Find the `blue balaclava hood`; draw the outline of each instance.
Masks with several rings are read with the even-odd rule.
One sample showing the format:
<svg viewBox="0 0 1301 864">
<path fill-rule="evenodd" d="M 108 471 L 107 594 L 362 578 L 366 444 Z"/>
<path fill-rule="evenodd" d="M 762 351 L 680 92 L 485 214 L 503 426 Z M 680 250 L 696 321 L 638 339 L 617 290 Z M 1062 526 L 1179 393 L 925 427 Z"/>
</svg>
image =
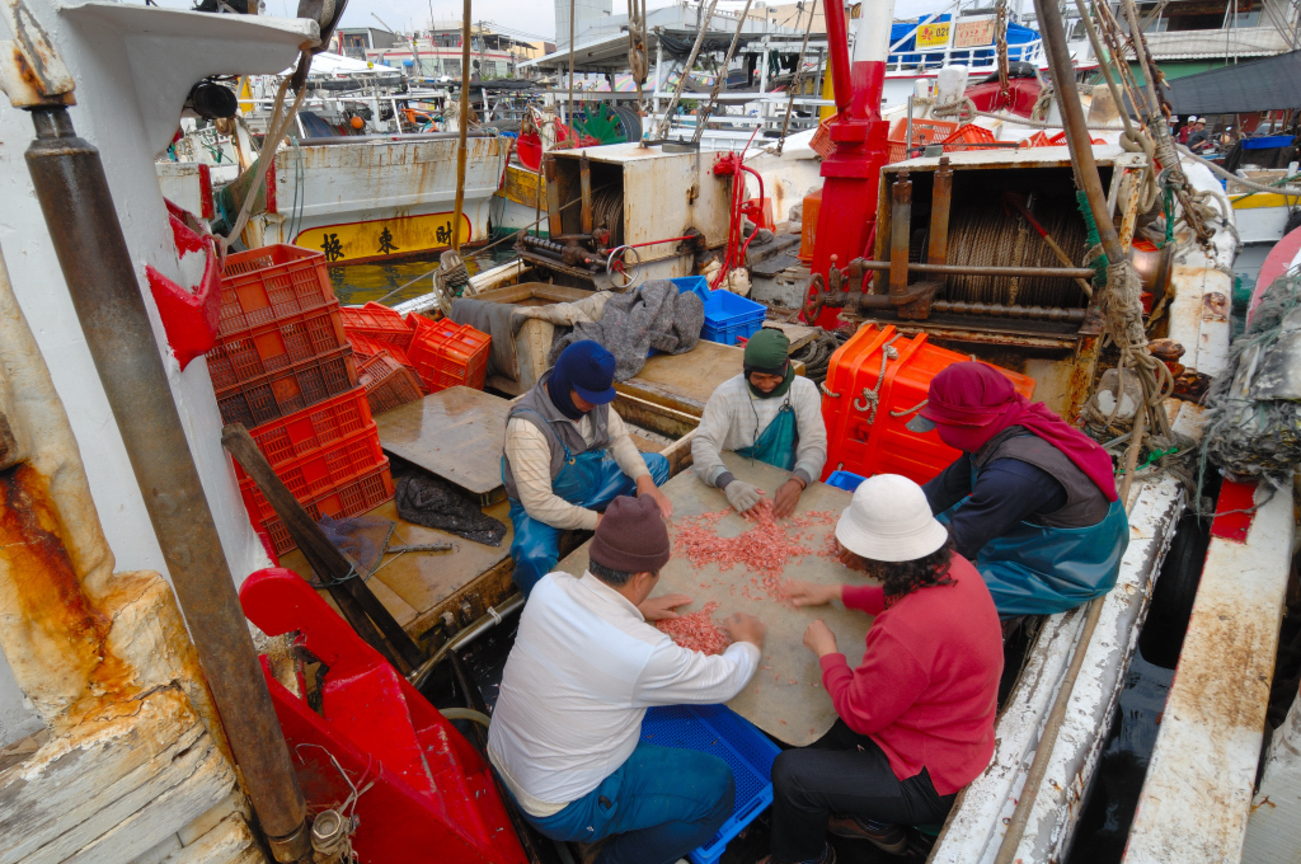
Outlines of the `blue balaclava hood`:
<svg viewBox="0 0 1301 864">
<path fill-rule="evenodd" d="M 583 414 L 572 401 L 571 390 L 577 392 L 583 400 L 597 405 L 609 403 L 615 398 L 616 392 L 613 386 L 616 362 L 614 356 L 598 342 L 591 340 L 582 340 L 571 344 L 562 352 L 551 372 L 547 385 L 548 396 L 564 416 L 572 420 L 579 420 Z"/>
</svg>

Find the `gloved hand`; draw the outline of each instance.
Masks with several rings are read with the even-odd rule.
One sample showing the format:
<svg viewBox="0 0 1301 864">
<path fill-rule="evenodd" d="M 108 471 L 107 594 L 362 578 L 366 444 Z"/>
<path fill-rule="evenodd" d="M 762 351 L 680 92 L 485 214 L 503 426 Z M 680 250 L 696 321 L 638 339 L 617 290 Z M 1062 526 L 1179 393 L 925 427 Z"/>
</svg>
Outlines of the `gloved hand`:
<svg viewBox="0 0 1301 864">
<path fill-rule="evenodd" d="M 756 506 L 762 499 L 764 493 L 754 485 L 737 480 L 733 480 L 725 487 L 724 491 L 731 505 L 740 513 L 744 513 Z"/>
</svg>

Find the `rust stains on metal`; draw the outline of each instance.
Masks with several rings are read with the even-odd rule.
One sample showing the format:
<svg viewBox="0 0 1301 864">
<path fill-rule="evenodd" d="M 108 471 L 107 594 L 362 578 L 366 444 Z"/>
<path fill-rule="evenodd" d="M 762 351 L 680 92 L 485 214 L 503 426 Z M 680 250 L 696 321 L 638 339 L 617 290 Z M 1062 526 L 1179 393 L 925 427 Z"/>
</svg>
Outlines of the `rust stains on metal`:
<svg viewBox="0 0 1301 864">
<path fill-rule="evenodd" d="M 64 666 L 78 670 L 87 682 L 90 697 L 123 696 L 133 692 L 134 671 L 106 647 L 112 622 L 94 606 L 81 585 L 63 541 L 64 529 L 45 477 L 25 463 L 0 474 L 0 559 L 5 562 L 16 600 L 30 626 L 40 630 L 53 643 L 59 644 Z"/>
</svg>

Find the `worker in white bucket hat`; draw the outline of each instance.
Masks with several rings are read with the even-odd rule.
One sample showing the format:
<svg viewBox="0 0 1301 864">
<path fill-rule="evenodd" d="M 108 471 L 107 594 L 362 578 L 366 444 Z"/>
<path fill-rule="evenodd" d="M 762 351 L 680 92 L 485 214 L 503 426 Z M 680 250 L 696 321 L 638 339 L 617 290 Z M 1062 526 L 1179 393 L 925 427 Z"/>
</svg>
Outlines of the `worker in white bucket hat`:
<svg viewBox="0 0 1301 864">
<path fill-rule="evenodd" d="M 808 626 L 803 643 L 819 656 L 824 685 L 840 717 L 828 734 L 808 748 L 784 751 L 774 762 L 771 864 L 834 863 L 834 850 L 825 840 L 825 832 L 852 839 L 865 839 L 890 852 L 900 853 L 907 844 L 907 826 L 943 822 L 960 789 L 986 769 L 993 752 L 998 686 L 1003 666 L 1001 630 L 995 605 L 980 573 L 952 548 L 946 529 L 934 518 L 922 488 L 902 475 L 877 475 L 861 483 L 835 529 L 839 560 L 850 570 L 874 580 L 873 584 L 822 584 L 788 581 L 787 593 L 796 606 L 815 606 L 837 601 L 876 617 L 868 632 L 862 666 L 851 669 L 832 632 L 820 618 Z"/>
</svg>

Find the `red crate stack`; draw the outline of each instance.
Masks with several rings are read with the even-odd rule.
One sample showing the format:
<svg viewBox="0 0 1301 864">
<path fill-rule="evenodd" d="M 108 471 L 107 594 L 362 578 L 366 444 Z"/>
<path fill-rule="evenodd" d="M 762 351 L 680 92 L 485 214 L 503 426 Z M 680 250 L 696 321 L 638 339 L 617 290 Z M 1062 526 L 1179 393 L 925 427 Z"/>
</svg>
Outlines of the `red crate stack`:
<svg viewBox="0 0 1301 864">
<path fill-rule="evenodd" d="M 459 325 L 445 319 L 437 321 L 412 313 L 408 317 L 408 322 L 415 322 L 413 337 L 407 353 L 410 360 L 426 389 L 431 393 L 459 385 L 483 389 L 486 376 L 487 360 L 491 341 L 489 336 L 468 325 Z"/>
<path fill-rule="evenodd" d="M 243 422 L 278 476 L 313 517 L 357 515 L 392 497 L 394 489 L 387 460 L 381 449 L 365 388 L 360 385 L 357 363 L 344 330 L 344 318 L 332 291 L 322 253 L 280 244 L 228 256 L 224 270 L 218 344 L 208 355 L 208 364 L 224 423 Z M 296 546 L 256 486 L 237 466 L 241 492 L 253 524 L 269 536 L 278 555 Z"/>
</svg>

